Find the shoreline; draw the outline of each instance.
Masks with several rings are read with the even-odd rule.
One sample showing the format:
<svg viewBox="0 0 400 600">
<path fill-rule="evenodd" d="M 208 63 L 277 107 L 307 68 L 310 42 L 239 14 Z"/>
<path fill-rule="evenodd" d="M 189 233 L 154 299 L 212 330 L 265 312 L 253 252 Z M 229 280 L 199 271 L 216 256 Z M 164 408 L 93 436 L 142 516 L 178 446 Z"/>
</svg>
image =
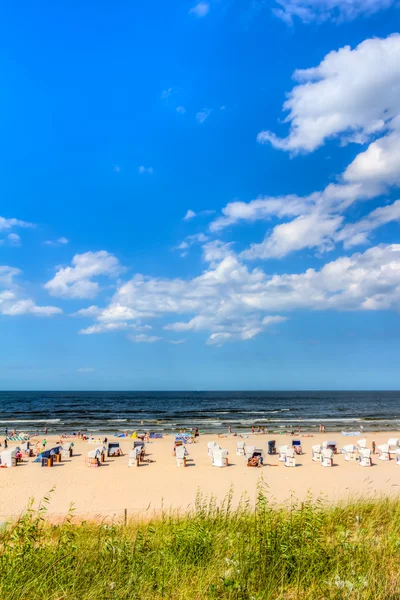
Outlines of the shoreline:
<svg viewBox="0 0 400 600">
<path fill-rule="evenodd" d="M 133 439 L 109 437 L 108 441 L 119 441 L 125 456 L 107 459 L 100 468 L 85 467 L 85 457 L 95 446 L 85 441 L 70 438 L 74 443 L 74 456 L 56 464 L 51 468 L 44 468 L 31 457 L 15 468 L 0 469 L 1 494 L 0 499 L 0 521 L 17 516 L 26 508 L 29 498 L 35 498 L 35 506 L 54 487 L 48 515 L 65 515 L 72 501 L 78 515 L 123 515 L 126 508 L 130 514 L 144 515 L 149 512 L 172 509 L 184 512 L 193 509 L 199 492 L 206 498 L 222 502 L 233 488 L 233 505 L 237 505 L 244 494 L 254 504 L 261 477 L 270 497 L 280 505 L 293 496 L 302 501 L 310 491 L 315 499 L 321 496 L 329 503 L 335 503 L 354 496 L 383 496 L 397 494 L 400 489 L 400 468 L 393 459 L 387 462 L 378 460 L 378 455 L 373 456 L 373 467 L 364 469 L 355 461 L 346 462 L 341 454 L 334 455 L 334 468 L 325 468 L 311 460 L 311 447 L 326 440 L 337 440 L 339 449 L 348 444 L 355 444 L 360 437 L 366 438 L 369 449 L 374 439 L 377 447 L 392 437 L 400 437 L 400 432 L 364 432 L 362 436 L 349 437 L 330 431 L 324 434 L 279 435 L 255 434 L 248 437 L 201 435 L 198 442 L 187 446 L 189 452 L 187 468 L 178 468 L 173 453 L 174 436 L 170 435 L 150 441 L 146 446 L 146 453 L 152 462 L 136 468 L 128 468 L 128 453 L 133 445 Z M 304 454 L 296 458 L 297 468 L 288 468 L 278 461 L 278 455 L 267 455 L 268 441 L 275 438 L 277 447 L 286 444 L 291 445 L 292 438 L 301 440 Z M 236 447 L 239 440 L 263 449 L 265 454 L 265 467 L 249 469 L 244 456 L 236 456 Z M 220 469 L 212 466 L 207 452 L 208 441 L 215 441 L 229 452 L 229 467 Z M 60 440 L 60 436 L 46 436 L 48 450 Z M 9 449 L 21 443 L 9 442 Z"/>
</svg>

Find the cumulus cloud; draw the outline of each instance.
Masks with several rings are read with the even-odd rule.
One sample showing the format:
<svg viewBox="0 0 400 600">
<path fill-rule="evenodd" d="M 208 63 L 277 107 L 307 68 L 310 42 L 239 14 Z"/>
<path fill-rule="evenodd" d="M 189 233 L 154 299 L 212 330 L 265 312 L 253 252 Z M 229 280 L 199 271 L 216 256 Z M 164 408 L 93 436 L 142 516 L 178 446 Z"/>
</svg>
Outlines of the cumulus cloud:
<svg viewBox="0 0 400 600">
<path fill-rule="evenodd" d="M 308 23 L 314 21 L 324 21 L 333 19 L 339 21 L 349 21 L 361 16 L 368 16 L 396 4 L 396 0 L 276 0 L 277 7 L 273 9 L 275 15 L 291 25 L 296 18 L 303 22 Z"/>
<path fill-rule="evenodd" d="M 395 219 L 389 215 L 390 209 L 375 214 L 359 223 L 346 223 L 346 211 L 356 201 L 372 199 L 388 192 L 391 187 L 400 185 L 400 106 L 397 99 L 400 92 L 400 34 L 388 38 L 367 40 L 353 50 L 347 47 L 327 55 L 318 68 L 295 72 L 297 79 L 304 83 L 294 88 L 285 106 L 289 111 L 290 132 L 287 138 L 279 139 L 268 132 L 260 134 L 261 141 L 269 140 L 276 146 L 290 151 L 313 150 L 331 136 L 340 135 L 342 139 L 363 142 L 378 134 L 382 136 L 370 142 L 366 150 L 360 152 L 337 179 L 337 183 L 330 184 L 323 190 L 304 196 L 294 194 L 277 197 L 260 197 L 247 203 L 239 201 L 228 203 L 217 218 L 210 225 L 210 231 L 215 233 L 239 222 L 273 221 L 263 240 L 253 244 L 241 254 L 244 259 L 281 258 L 294 251 L 315 248 L 319 252 L 330 250 L 340 241 L 347 247 L 367 242 L 370 231 Z"/>
<path fill-rule="evenodd" d="M 21 246 L 21 239 L 19 235 L 15 233 L 11 233 L 9 234 L 8 234 L 6 239 L 11 246 L 17 247 Z"/>
<path fill-rule="evenodd" d="M 18 268 L 7 266 L 0 266 L 0 315 L 13 316 L 25 315 L 44 316 L 51 316 L 63 312 L 59 308 L 52 306 L 38 306 L 31 298 L 27 297 L 22 287 L 15 282 L 15 278 L 22 273 Z"/>
<path fill-rule="evenodd" d="M 207 2 L 202 1 L 198 3 L 195 6 L 190 9 L 189 14 L 192 14 L 200 18 L 204 17 L 209 13 L 210 9 L 210 4 Z"/>
<path fill-rule="evenodd" d="M 340 136 L 342 143 L 350 141 L 364 143 L 389 128 L 392 120 L 400 112 L 398 99 L 400 94 L 400 34 L 394 34 L 384 39 L 376 38 L 366 40 L 353 49 L 347 46 L 327 54 L 319 66 L 295 71 L 294 78 L 298 83 L 292 90 L 283 106 L 284 110 L 289 112 L 284 122 L 289 123 L 289 136 L 280 138 L 270 131 L 262 131 L 258 136 L 259 143 L 271 143 L 274 147 L 294 153 L 301 151 L 310 152 L 320 146 L 329 138 Z"/>
<path fill-rule="evenodd" d="M 60 268 L 52 279 L 45 284 L 45 287 L 51 295 L 66 298 L 91 298 L 97 295 L 100 289 L 100 285 L 97 281 L 93 281 L 93 277 L 106 276 L 112 278 L 117 276 L 124 271 L 117 258 L 113 255 L 105 251 L 89 252 L 82 254 L 76 254 L 71 261 L 73 266 Z"/>
<path fill-rule="evenodd" d="M 0 231 L 3 231 L 8 230 L 14 228 L 32 228 L 36 226 L 32 223 L 24 221 L 14 218 L 8 218 L 0 217 Z"/>
<path fill-rule="evenodd" d="M 271 275 L 258 268 L 250 270 L 232 253 L 193 279 L 167 279 L 147 277 L 138 274 L 118 288 L 109 306 L 101 311 L 102 322 L 97 314 L 97 323 L 80 332 L 86 334 L 128 330 L 140 327 L 144 319 L 165 319 L 164 330 L 182 333 L 206 333 L 209 344 L 220 345 L 225 342 L 250 340 L 269 328 L 282 326 L 289 313 L 298 309 L 321 310 L 367 310 L 400 308 L 400 244 L 374 246 L 363 253 L 340 257 L 319 269 L 307 269 L 304 273 Z M 126 315 L 125 321 L 107 320 L 106 315 L 115 315 L 115 308 Z M 130 334 L 135 337 L 145 335 L 136 333 Z"/>
<path fill-rule="evenodd" d="M 396 200 L 393 204 L 377 208 L 370 213 L 366 217 L 355 223 L 349 223 L 345 225 L 337 235 L 337 239 L 343 242 L 345 248 L 367 243 L 369 240 L 369 234 L 377 228 L 385 224 L 395 221 L 400 221 L 400 200 Z"/>
<path fill-rule="evenodd" d="M 176 109 L 176 111 L 177 113 L 182 115 L 186 113 L 186 111 L 185 107 L 181 106 L 178 106 Z"/>
</svg>

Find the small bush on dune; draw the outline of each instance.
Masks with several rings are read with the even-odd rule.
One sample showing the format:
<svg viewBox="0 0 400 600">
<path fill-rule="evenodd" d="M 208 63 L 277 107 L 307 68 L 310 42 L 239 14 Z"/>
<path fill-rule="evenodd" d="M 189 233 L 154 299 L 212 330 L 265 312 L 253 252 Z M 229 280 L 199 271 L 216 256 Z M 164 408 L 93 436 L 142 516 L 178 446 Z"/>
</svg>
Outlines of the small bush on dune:
<svg viewBox="0 0 400 600">
<path fill-rule="evenodd" d="M 400 597 L 400 499 L 360 500 L 334 507 L 309 497 L 305 502 L 291 501 L 287 507 L 273 505 L 264 489 L 260 488 L 255 509 L 244 500 L 237 508 L 232 508 L 232 493 L 221 506 L 198 496 L 195 509 L 189 514 L 164 513 L 160 517 L 148 520 L 132 520 L 127 523 L 77 522 L 71 510 L 62 523 L 53 524 L 45 517 L 49 498 L 34 512 L 31 504 L 20 518 L 3 529 L 0 535 L 0 600 L 167 600 L 199 600 L 204 598 L 238 600 L 347 599 L 395 600 Z"/>
</svg>

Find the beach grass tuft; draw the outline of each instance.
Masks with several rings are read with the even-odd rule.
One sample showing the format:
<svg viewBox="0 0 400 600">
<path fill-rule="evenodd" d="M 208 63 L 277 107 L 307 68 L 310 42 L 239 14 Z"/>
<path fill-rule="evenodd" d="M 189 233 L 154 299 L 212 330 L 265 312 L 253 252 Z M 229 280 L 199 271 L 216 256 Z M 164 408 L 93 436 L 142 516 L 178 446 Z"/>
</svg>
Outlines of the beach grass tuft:
<svg viewBox="0 0 400 600">
<path fill-rule="evenodd" d="M 199 600 L 203 599 L 256 600 L 302 600 L 347 599 L 394 600 L 400 598 L 400 502 L 399 498 L 359 499 L 335 506 L 310 496 L 302 503 L 293 498 L 284 506 L 275 504 L 264 487 L 260 486 L 255 508 L 245 499 L 234 508 L 231 493 L 221 505 L 198 494 L 195 508 L 190 512 L 165 511 L 155 518 L 138 518 L 119 521 L 78 521 L 72 509 L 61 522 L 53 523 L 47 517 L 50 494 L 35 511 L 32 502 L 19 519 L 3 527 L 0 534 L 0 600 Z"/>
</svg>

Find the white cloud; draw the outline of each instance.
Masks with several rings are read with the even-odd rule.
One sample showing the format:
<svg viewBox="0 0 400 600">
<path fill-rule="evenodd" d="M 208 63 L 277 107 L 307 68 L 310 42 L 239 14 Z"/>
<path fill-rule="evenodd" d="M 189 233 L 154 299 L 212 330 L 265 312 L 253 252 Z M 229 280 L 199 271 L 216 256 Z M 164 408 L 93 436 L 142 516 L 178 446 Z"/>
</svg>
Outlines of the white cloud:
<svg viewBox="0 0 400 600">
<path fill-rule="evenodd" d="M 393 221 L 400 221 L 400 199 L 393 203 L 393 204 L 377 208 L 364 218 L 355 223 L 349 223 L 344 226 L 338 234 L 337 237 L 338 241 L 343 241 L 344 247 L 347 248 L 357 245 L 364 244 L 369 241 L 368 239 L 369 233 L 378 227 Z"/>
<path fill-rule="evenodd" d="M 115 330 L 128 330 L 140 324 L 140 318 L 162 318 L 168 320 L 163 326 L 166 331 L 208 333 L 208 343 L 220 345 L 228 341 L 250 340 L 272 326 L 282 324 L 287 317 L 287 313 L 298 309 L 319 310 L 355 310 L 400 309 L 400 244 L 374 246 L 365 252 L 341 257 L 327 264 L 319 270 L 310 269 L 298 274 L 269 275 L 259 268 L 250 270 L 232 253 L 194 279 L 160 279 L 137 275 L 119 287 L 110 304 L 103 312 L 112 315 L 114 306 L 124 307 L 127 315 L 130 311 L 137 317 L 131 321 L 102 321 L 81 332 L 87 334 Z M 132 334 L 137 342 L 137 334 Z M 159 336 L 145 336 L 152 338 Z"/>
<path fill-rule="evenodd" d="M 15 278 L 22 273 L 20 270 L 13 267 L 5 266 L 0 266 L 0 315 L 15 316 L 23 315 L 46 316 L 51 316 L 63 312 L 59 308 L 52 306 L 38 306 L 31 298 L 27 298 L 22 288 L 15 282 Z"/>
<path fill-rule="evenodd" d="M 2 217 L 0 217 L 0 231 L 8 230 L 14 228 L 32 228 L 36 226 L 32 223 L 20 220 L 13 218 L 9 218 L 9 219 Z"/>
<path fill-rule="evenodd" d="M 273 227 L 268 230 L 263 241 L 253 244 L 241 254 L 244 259 L 280 258 L 294 251 L 315 248 L 320 252 L 332 249 L 337 242 L 343 242 L 346 248 L 368 241 L 368 233 L 388 221 L 373 215 L 359 224 L 346 222 L 346 211 L 354 202 L 374 198 L 386 193 L 390 187 L 400 185 L 400 106 L 397 100 L 400 95 L 400 41 L 400 34 L 384 40 L 368 40 L 352 51 L 348 48 L 328 55 L 318 68 L 297 72 L 300 79 L 305 72 L 306 84 L 295 88 L 289 100 L 291 104 L 291 131 L 286 139 L 278 141 L 278 145 L 290 150 L 313 149 L 331 135 L 341 134 L 364 141 L 373 132 L 377 132 L 380 123 L 382 137 L 371 142 L 366 150 L 358 154 L 338 178 L 337 183 L 328 185 L 324 190 L 301 197 L 294 194 L 280 197 L 260 197 L 248 203 L 237 201 L 227 204 L 222 210 L 222 214 L 210 224 L 210 231 L 217 232 L 236 223 L 274 220 Z M 360 60 L 365 62 L 364 67 L 357 70 Z M 276 224 L 277 219 L 285 222 Z M 385 215 L 391 221 L 386 210 Z"/>
<path fill-rule="evenodd" d="M 125 322 L 110 322 L 108 323 L 99 323 L 80 330 L 79 333 L 83 335 L 89 335 L 101 333 L 119 331 L 129 329 L 133 326 Z"/>
<path fill-rule="evenodd" d="M 169 98 L 173 91 L 173 90 L 172 86 L 171 88 L 168 88 L 162 91 L 161 97 L 163 100 L 167 100 Z"/>
<path fill-rule="evenodd" d="M 344 180 L 349 181 L 359 181 L 366 185 L 383 186 L 400 185 L 400 127 L 385 136 L 371 143 L 365 152 L 359 153 L 352 163 L 348 166 L 343 176 Z M 398 126 L 398 118 L 392 125 Z"/>
<path fill-rule="evenodd" d="M 287 317 L 277 316 L 267 316 L 263 318 L 262 323 L 263 325 L 267 326 L 284 322 L 287 320 Z"/>
<path fill-rule="evenodd" d="M 184 220 L 190 220 L 196 217 L 196 213 L 193 210 L 189 209 L 185 215 L 183 219 Z"/>
<path fill-rule="evenodd" d="M 181 106 L 178 106 L 176 109 L 176 111 L 177 113 L 182 115 L 186 113 L 186 111 L 185 107 Z"/>
<path fill-rule="evenodd" d="M 46 245 L 53 246 L 67 245 L 69 242 L 69 241 L 66 237 L 61 237 L 55 240 L 47 240 L 43 243 Z"/>
<path fill-rule="evenodd" d="M 96 370 L 96 368 L 90 367 L 86 367 L 82 368 L 78 368 L 77 371 L 80 373 L 88 374 L 90 373 L 94 373 Z"/>
<path fill-rule="evenodd" d="M 189 209 L 183 218 L 186 221 L 191 220 L 197 217 L 210 215 L 215 213 L 215 210 L 203 210 L 196 213 L 196 212 L 190 209 Z"/>
<path fill-rule="evenodd" d="M 242 253 L 243 258 L 249 259 L 260 258 L 281 258 L 292 252 L 307 248 L 317 248 L 321 252 L 329 250 L 333 248 L 333 239 L 336 232 L 342 223 L 344 217 L 338 216 L 321 215 L 317 211 L 308 215 L 303 215 L 298 217 L 292 221 L 275 226 L 270 236 L 268 236 L 259 244 L 252 244 L 249 249 Z"/>
<path fill-rule="evenodd" d="M 204 109 L 196 113 L 196 120 L 197 120 L 199 124 L 201 124 L 207 120 L 211 113 L 211 109 L 205 108 Z"/>
<path fill-rule="evenodd" d="M 187 342 L 186 337 L 185 339 L 171 340 L 169 342 L 170 344 L 175 345 L 180 345 Z"/>
<path fill-rule="evenodd" d="M 131 341 L 135 343 L 154 343 L 159 341 L 163 338 L 156 336 L 151 336 L 144 334 L 139 334 L 137 335 L 129 335 L 128 338 Z"/>
<path fill-rule="evenodd" d="M 153 174 L 153 168 L 151 167 L 140 166 L 139 169 L 139 173 L 142 174 Z"/>
<path fill-rule="evenodd" d="M 116 277 L 124 271 L 117 258 L 113 255 L 105 251 L 89 252 L 82 254 L 76 254 L 72 260 L 72 267 L 64 267 L 59 269 L 53 279 L 46 283 L 45 287 L 51 295 L 60 297 L 71 298 L 91 298 L 97 295 L 100 289 L 98 282 L 92 280 L 95 277 L 103 276 L 112 277 Z"/>
<path fill-rule="evenodd" d="M 20 274 L 21 274 L 21 270 L 13 267 L 7 266 L 1 266 L 0 264 L 0 285 L 5 286 L 9 286 L 13 285 L 14 281 L 14 278 Z"/>
<path fill-rule="evenodd" d="M 210 239 L 203 233 L 194 234 L 188 236 L 175 248 L 181 252 L 181 256 L 184 257 L 186 256 L 188 251 L 193 245 L 200 244 L 207 242 Z"/>
<path fill-rule="evenodd" d="M 280 18 L 289 24 L 293 23 L 294 18 L 298 18 L 301 21 L 307 23 L 314 21 L 324 21 L 333 19 L 339 21 L 349 21 L 361 16 L 368 16 L 396 4 L 396 0 L 275 0 L 279 7 L 272 10 Z"/>
<path fill-rule="evenodd" d="M 21 239 L 19 235 L 15 233 L 11 233 L 7 235 L 7 240 L 11 246 L 13 246 L 17 247 L 21 246 Z"/>
<path fill-rule="evenodd" d="M 91 305 L 90 307 L 84 308 L 81 309 L 72 314 L 71 316 L 78 317 L 94 317 L 98 316 L 101 312 L 101 310 L 98 306 L 94 305 Z"/>
<path fill-rule="evenodd" d="M 294 78 L 298 83 L 289 94 L 283 108 L 289 113 L 285 120 L 290 126 L 289 135 L 285 138 L 280 138 L 269 131 L 263 131 L 257 136 L 260 143 L 270 143 L 276 148 L 292 152 L 306 151 L 311 152 L 321 145 L 329 138 L 341 135 L 342 142 L 350 141 L 364 143 L 391 126 L 391 120 L 399 114 L 400 78 L 400 34 L 394 34 L 384 39 L 376 38 L 366 40 L 352 50 L 349 46 L 330 52 L 317 67 L 294 71 Z"/>
<path fill-rule="evenodd" d="M 201 18 L 206 16 L 209 13 L 210 9 L 210 4 L 207 2 L 202 1 L 198 3 L 194 6 L 194 7 L 190 9 L 189 14 L 193 14 L 197 17 Z"/>
</svg>

